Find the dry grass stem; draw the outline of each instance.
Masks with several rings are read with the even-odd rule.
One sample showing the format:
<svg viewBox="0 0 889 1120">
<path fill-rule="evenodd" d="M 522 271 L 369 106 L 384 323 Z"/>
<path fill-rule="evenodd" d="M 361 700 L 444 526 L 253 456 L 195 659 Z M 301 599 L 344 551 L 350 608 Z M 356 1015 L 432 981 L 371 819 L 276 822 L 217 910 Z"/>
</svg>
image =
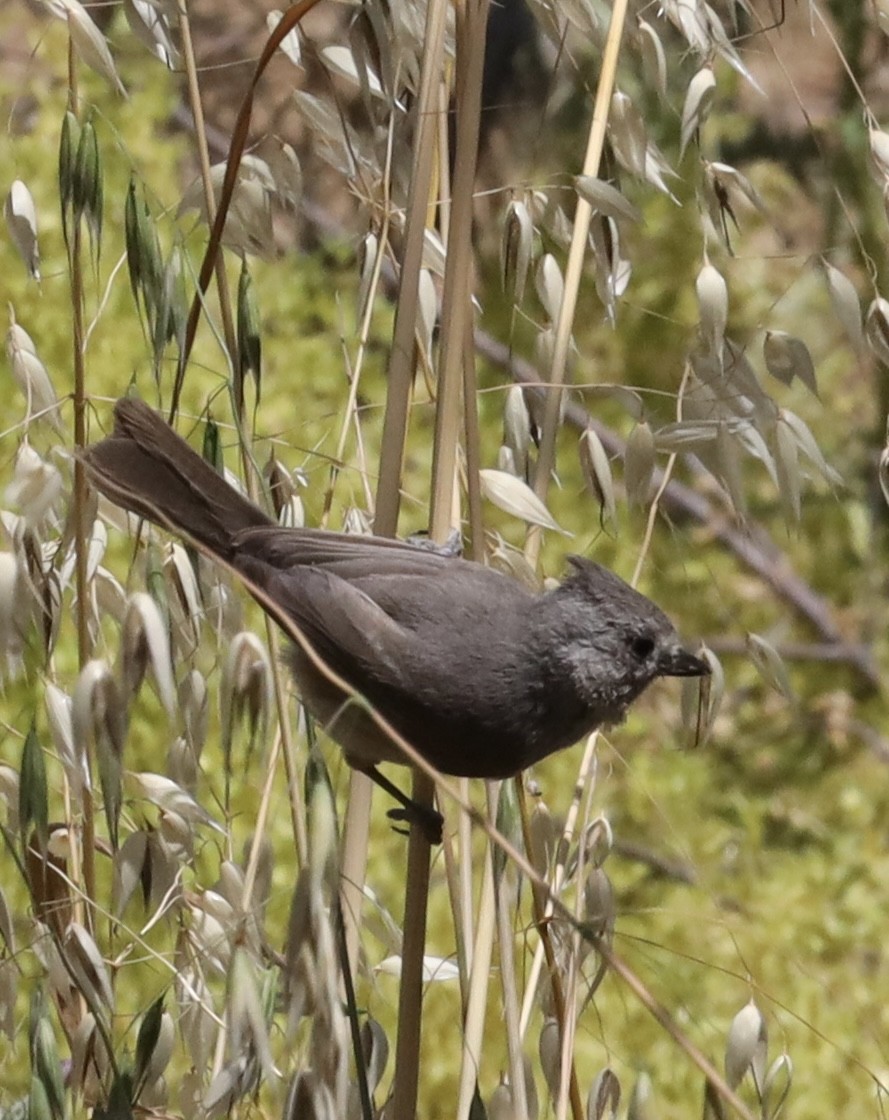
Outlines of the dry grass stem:
<svg viewBox="0 0 889 1120">
<path fill-rule="evenodd" d="M 546 495 L 555 460 L 555 451 L 566 371 L 579 289 L 583 273 L 592 208 L 589 202 L 578 194 L 575 211 L 563 293 L 560 301 L 544 416 L 540 440 L 540 450 L 534 479 L 535 491 L 542 500 Z M 621 41 L 628 10 L 628 0 L 615 0 L 611 13 L 583 167 L 583 176 L 598 177 L 613 93 L 615 88 Z M 539 530 L 531 528 L 526 543 L 526 557 L 534 567 L 539 554 L 541 535 Z"/>
</svg>

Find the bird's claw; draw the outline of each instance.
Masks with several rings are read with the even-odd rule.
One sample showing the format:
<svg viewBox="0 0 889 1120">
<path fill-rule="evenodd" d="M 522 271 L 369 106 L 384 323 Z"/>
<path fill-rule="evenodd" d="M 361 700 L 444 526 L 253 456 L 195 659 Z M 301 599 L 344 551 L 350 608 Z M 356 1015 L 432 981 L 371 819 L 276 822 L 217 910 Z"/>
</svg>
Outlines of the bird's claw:
<svg viewBox="0 0 889 1120">
<path fill-rule="evenodd" d="M 387 814 L 390 820 L 407 823 L 420 829 L 430 845 L 437 845 L 442 842 L 443 828 L 443 819 L 440 813 L 431 808 L 413 802 L 403 807 L 390 809 Z M 408 836 L 408 830 L 396 827 L 395 831 Z"/>
</svg>

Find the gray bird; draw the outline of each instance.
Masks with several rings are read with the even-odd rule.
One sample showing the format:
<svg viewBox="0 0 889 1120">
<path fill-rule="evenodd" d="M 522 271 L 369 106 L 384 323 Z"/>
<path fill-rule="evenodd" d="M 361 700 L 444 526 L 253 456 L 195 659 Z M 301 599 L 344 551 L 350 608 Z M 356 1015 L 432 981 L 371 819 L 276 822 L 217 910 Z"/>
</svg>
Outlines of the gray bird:
<svg viewBox="0 0 889 1120">
<path fill-rule="evenodd" d="M 424 758 L 444 774 L 492 779 L 509 777 L 605 724 L 621 722 L 629 705 L 658 676 L 700 676 L 710 672 L 706 662 L 684 649 L 671 622 L 657 606 L 602 566 L 575 555 L 568 578 L 557 589 L 537 595 L 507 576 L 483 565 L 393 540 L 317 530 L 282 528 L 235 490 L 149 407 L 133 398 L 117 401 L 113 434 L 85 451 L 83 460 L 94 486 L 113 502 L 179 534 L 238 571 L 300 629 L 324 663 L 368 701 Z M 296 643 L 288 656 L 298 689 L 310 713 L 341 746 L 348 764 L 371 775 L 411 811 L 417 808 L 375 769 L 380 762 L 406 763 L 403 753 L 364 710 L 329 680 Z"/>
</svg>

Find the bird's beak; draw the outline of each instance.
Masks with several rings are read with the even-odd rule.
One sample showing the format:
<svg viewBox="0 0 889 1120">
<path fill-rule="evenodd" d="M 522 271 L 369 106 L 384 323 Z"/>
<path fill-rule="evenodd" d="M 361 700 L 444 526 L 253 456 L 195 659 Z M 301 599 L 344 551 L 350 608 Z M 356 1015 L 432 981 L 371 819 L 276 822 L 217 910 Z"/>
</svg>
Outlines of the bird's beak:
<svg viewBox="0 0 889 1120">
<path fill-rule="evenodd" d="M 659 666 L 659 673 L 664 676 L 689 677 L 710 675 L 711 669 L 707 662 L 681 647 L 674 647 L 662 656 Z"/>
</svg>

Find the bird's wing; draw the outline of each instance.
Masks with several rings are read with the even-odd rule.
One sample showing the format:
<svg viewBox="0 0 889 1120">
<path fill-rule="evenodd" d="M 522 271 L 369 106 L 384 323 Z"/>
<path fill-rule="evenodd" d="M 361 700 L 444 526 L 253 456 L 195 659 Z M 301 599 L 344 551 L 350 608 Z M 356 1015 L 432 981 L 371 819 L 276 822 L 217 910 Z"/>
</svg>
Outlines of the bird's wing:
<svg viewBox="0 0 889 1120">
<path fill-rule="evenodd" d="M 285 568 L 270 562 L 269 540 L 285 550 L 285 559 L 289 557 L 288 542 L 276 541 L 272 533 L 262 537 L 262 548 L 256 548 L 259 538 L 250 535 L 251 551 L 243 540 L 234 565 L 301 629 L 322 657 L 348 680 L 373 681 L 383 687 L 406 688 L 415 693 L 426 692 L 431 679 L 448 704 L 460 704 L 460 688 L 452 671 L 455 665 L 475 666 L 476 675 L 486 676 L 485 667 L 496 677 L 499 665 L 521 658 L 529 606 L 536 597 L 512 579 L 476 563 L 440 557 L 442 564 L 424 565 L 425 552 L 409 548 L 391 564 L 384 564 L 381 557 L 363 552 L 353 559 L 322 566 L 293 564 Z M 353 578 L 344 578 L 343 571 L 361 569 Z"/>
<path fill-rule="evenodd" d="M 273 526 L 263 526 L 248 529 L 238 534 L 234 542 L 236 552 L 261 559 L 271 567 L 283 571 L 298 567 L 310 566 L 328 569 L 349 580 L 380 571 L 420 576 L 436 576 L 456 559 L 446 554 L 392 539 L 345 534 L 317 529 L 290 529 Z"/>
<path fill-rule="evenodd" d="M 399 678 L 399 666 L 412 656 L 414 636 L 404 629 L 364 592 L 330 571 L 312 566 L 282 570 L 271 568 L 264 559 L 241 556 L 237 567 L 254 583 L 294 622 L 316 651 L 329 666 L 350 681 L 369 674 L 380 679 L 393 680 Z"/>
<path fill-rule="evenodd" d="M 520 642 L 527 609 L 535 596 L 513 579 L 485 566 L 407 546 L 391 549 L 375 538 L 352 539 L 338 534 L 321 535 L 301 530 L 258 529 L 240 533 L 233 563 L 311 637 L 333 651 L 339 644 L 349 657 L 366 664 L 379 656 L 383 678 L 397 669 L 408 674 L 431 657 L 445 665 L 452 657 L 483 656 L 501 646 Z"/>
</svg>

